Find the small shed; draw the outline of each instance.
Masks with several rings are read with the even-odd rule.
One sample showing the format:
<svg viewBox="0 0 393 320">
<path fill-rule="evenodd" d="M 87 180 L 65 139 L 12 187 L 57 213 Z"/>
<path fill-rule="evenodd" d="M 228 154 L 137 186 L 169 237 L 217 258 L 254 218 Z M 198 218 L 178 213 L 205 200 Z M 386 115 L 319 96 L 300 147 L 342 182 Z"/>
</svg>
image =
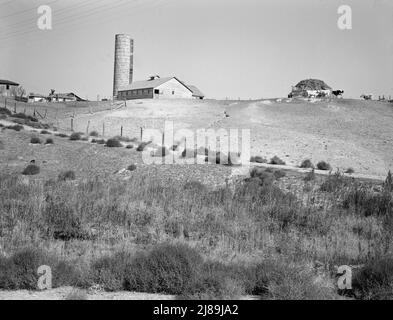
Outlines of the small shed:
<svg viewBox="0 0 393 320">
<path fill-rule="evenodd" d="M 8 80 L 0 80 L 0 95 L 3 96 L 8 97 L 6 96 L 11 96 L 11 91 L 13 87 L 18 87 L 19 85 L 18 83 Z"/>
</svg>

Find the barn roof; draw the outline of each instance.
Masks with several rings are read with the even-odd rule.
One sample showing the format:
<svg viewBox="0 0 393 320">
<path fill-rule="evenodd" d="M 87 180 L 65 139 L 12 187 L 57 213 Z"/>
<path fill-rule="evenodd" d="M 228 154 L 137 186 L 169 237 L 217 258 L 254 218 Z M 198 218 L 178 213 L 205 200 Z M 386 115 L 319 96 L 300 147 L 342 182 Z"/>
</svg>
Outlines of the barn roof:
<svg viewBox="0 0 393 320">
<path fill-rule="evenodd" d="M 189 90 L 193 92 L 190 88 L 178 79 L 175 77 L 165 77 L 163 78 L 159 78 L 150 80 L 138 81 L 133 82 L 127 86 L 122 87 L 118 90 L 121 91 L 132 90 L 141 89 L 148 89 L 155 88 L 165 83 L 174 78 L 175 79 L 183 85 Z"/>
<path fill-rule="evenodd" d="M 189 89 L 190 88 L 193 93 L 193 96 L 198 97 L 203 97 L 205 96 L 196 86 L 192 85 L 187 85 Z"/>
<path fill-rule="evenodd" d="M 0 85 L 8 85 L 15 86 L 19 86 L 19 84 L 12 81 L 6 80 L 0 80 Z"/>
<path fill-rule="evenodd" d="M 42 98 L 47 98 L 47 96 L 41 94 L 35 93 L 29 93 L 29 97 L 31 98 L 35 97 Z"/>
<path fill-rule="evenodd" d="M 71 95 L 68 93 L 56 93 L 52 96 L 54 97 L 64 99 L 73 99 L 73 95 Z"/>
</svg>

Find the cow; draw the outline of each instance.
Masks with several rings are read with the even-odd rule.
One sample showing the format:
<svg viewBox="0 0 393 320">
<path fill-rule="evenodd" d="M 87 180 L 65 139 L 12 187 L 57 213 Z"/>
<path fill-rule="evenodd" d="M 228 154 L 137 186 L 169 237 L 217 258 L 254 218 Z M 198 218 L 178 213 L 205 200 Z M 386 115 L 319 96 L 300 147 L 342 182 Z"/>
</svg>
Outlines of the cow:
<svg viewBox="0 0 393 320">
<path fill-rule="evenodd" d="M 333 92 L 332 90 L 332 94 L 336 97 L 341 96 L 341 98 L 344 92 L 344 90 L 334 90 Z"/>
</svg>

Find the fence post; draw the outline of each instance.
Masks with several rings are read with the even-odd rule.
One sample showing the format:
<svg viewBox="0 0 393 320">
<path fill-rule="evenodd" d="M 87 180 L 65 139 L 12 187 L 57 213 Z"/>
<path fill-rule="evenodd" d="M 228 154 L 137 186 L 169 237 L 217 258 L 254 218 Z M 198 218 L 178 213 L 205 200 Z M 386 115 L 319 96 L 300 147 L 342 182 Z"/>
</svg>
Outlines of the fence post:
<svg viewBox="0 0 393 320">
<path fill-rule="evenodd" d="M 71 130 L 73 133 L 74 129 L 74 120 L 75 119 L 71 118 Z"/>
<path fill-rule="evenodd" d="M 101 135 L 105 136 L 105 123 L 103 123 L 103 131 L 102 129 L 103 134 Z"/>
<path fill-rule="evenodd" d="M 140 140 L 142 143 L 143 133 L 143 127 L 140 127 Z"/>
<path fill-rule="evenodd" d="M 44 118 L 46 118 L 47 114 L 47 109 L 45 109 L 45 113 Z"/>
<path fill-rule="evenodd" d="M 86 134 L 88 135 L 89 131 L 90 121 L 89 119 L 86 130 Z"/>
<path fill-rule="evenodd" d="M 121 131 L 120 135 L 122 138 L 123 134 L 123 126 L 121 126 Z"/>
<path fill-rule="evenodd" d="M 14 104 L 14 113 L 18 113 L 16 111 L 16 101 Z"/>
<path fill-rule="evenodd" d="M 7 98 L 5 98 L 5 107 L 7 110 Z"/>
<path fill-rule="evenodd" d="M 33 116 L 35 119 L 36 115 L 36 109 L 34 108 Z"/>
<path fill-rule="evenodd" d="M 165 133 L 163 133 L 162 136 L 162 147 L 164 147 L 165 135 Z"/>
</svg>

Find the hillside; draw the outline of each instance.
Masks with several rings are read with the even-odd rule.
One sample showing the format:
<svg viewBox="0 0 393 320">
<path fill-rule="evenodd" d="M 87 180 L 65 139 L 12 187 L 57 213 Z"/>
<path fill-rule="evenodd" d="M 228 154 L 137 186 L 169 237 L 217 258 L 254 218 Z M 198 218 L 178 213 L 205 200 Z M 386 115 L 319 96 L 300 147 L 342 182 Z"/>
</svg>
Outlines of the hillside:
<svg viewBox="0 0 393 320">
<path fill-rule="evenodd" d="M 120 126 L 124 125 L 124 136 L 138 136 L 139 126 L 161 127 L 165 119 L 174 120 L 176 128 L 250 128 L 252 137 L 252 153 L 267 157 L 278 155 L 293 167 L 261 164 L 250 172 L 245 166 L 247 176 L 234 178 L 232 173 L 239 168 L 212 163 L 199 165 L 148 165 L 143 160 L 138 139 L 117 139 L 117 148 L 97 143 L 96 136 L 74 138 L 55 130 L 11 126 L 12 121 L 25 120 L 22 113 L 18 119 L 8 110 L 1 110 L 0 150 L 0 273 L 5 275 L 0 281 L 0 299 L 25 298 L 28 290 L 36 289 L 36 271 L 39 265 L 50 265 L 56 277 L 53 283 L 55 289 L 44 293 L 28 293 L 31 299 L 70 299 L 73 295 L 83 299 L 111 299 L 158 298 L 157 293 L 190 299 L 233 299 L 257 297 L 264 299 L 341 299 L 340 292 L 336 290 L 336 266 L 346 264 L 354 267 L 354 277 L 360 279 L 352 296 L 359 299 L 391 297 L 391 281 L 375 286 L 360 281 L 369 268 L 393 270 L 383 259 L 392 255 L 392 177 L 385 182 L 349 178 L 341 174 L 328 175 L 293 168 L 308 156 L 315 162 L 325 160 L 342 167 L 353 166 L 357 175 L 362 172 L 369 176 L 376 172 L 379 180 L 386 177 L 386 170 L 391 167 L 392 138 L 390 130 L 393 109 L 387 104 L 346 100 L 330 102 L 224 101 L 161 101 L 128 101 L 127 107 L 89 114 L 84 107 L 75 108 L 57 105 L 58 114 L 74 114 L 75 130 L 86 131 L 83 127 L 90 123 L 89 134 L 106 124 L 106 137 L 117 135 Z M 187 284 L 191 276 L 195 281 L 184 287 L 173 286 L 172 270 L 178 269 L 188 271 L 178 274 L 176 280 Z M 71 119 L 56 117 L 65 131 Z M 15 265 L 18 270 L 15 274 L 8 272 L 8 265 Z M 180 159 L 182 149 L 169 152 Z M 25 264 L 17 264 L 28 259 L 30 268 L 25 272 Z M 46 121 L 51 123 L 53 111 L 48 111 Z"/>
<path fill-rule="evenodd" d="M 101 131 L 105 123 L 105 135 L 109 137 L 119 135 L 121 125 L 125 136 L 140 137 L 140 127 L 162 129 L 166 119 L 174 121 L 175 130 L 183 128 L 196 129 L 201 128 L 228 129 L 232 128 L 251 129 L 251 154 L 269 158 L 277 155 L 291 165 L 296 166 L 306 158 L 310 158 L 314 163 L 323 160 L 328 161 L 335 168 L 345 169 L 352 166 L 356 172 L 372 176 L 385 177 L 388 170 L 393 168 L 393 136 L 391 127 L 393 120 L 393 106 L 388 103 L 342 99 L 337 99 L 330 102 L 313 102 L 302 101 L 278 102 L 274 100 L 256 101 L 217 101 L 213 100 L 197 101 L 176 100 L 128 101 L 127 107 L 90 114 L 86 112 L 75 117 L 74 122 L 75 130 L 85 132 L 89 124 L 89 130 Z M 61 129 L 70 129 L 70 117 L 56 120 Z M 229 117 L 223 117 L 226 111 Z"/>
</svg>

